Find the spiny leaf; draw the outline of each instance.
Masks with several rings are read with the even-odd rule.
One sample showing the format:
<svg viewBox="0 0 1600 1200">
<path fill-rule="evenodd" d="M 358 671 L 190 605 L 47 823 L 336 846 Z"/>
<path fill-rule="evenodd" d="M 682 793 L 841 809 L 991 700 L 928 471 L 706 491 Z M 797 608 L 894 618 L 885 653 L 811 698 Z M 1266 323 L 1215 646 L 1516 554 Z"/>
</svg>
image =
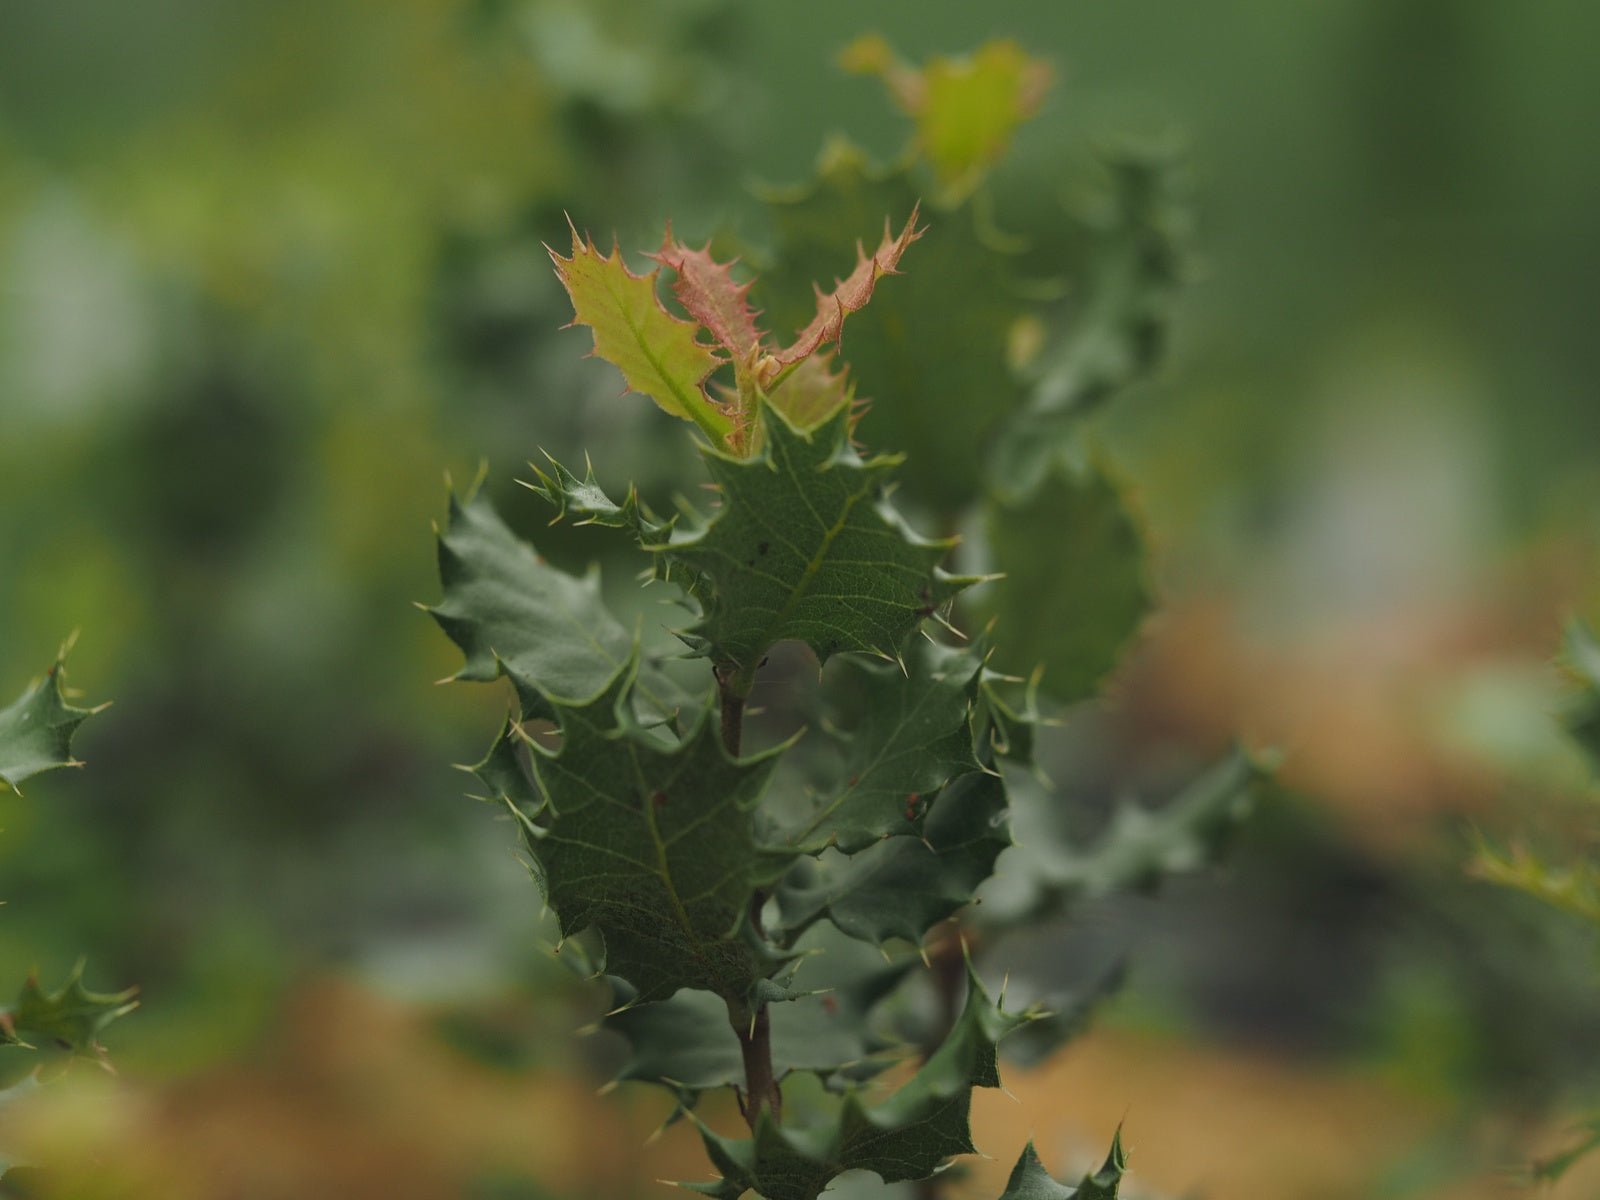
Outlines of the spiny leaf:
<svg viewBox="0 0 1600 1200">
<path fill-rule="evenodd" d="M 60 988 L 47 992 L 40 986 L 37 975 L 30 975 L 12 1008 L 0 1010 L 0 1045 L 31 1045 L 30 1038 L 78 1054 L 99 1054 L 98 1034 L 111 1022 L 136 1008 L 136 988 L 114 993 L 94 993 L 83 986 L 82 977 L 85 964 L 80 961 Z"/>
<path fill-rule="evenodd" d="M 688 568 L 690 588 L 704 611 L 689 637 L 743 693 L 768 649 L 781 640 L 805 641 L 822 661 L 841 650 L 857 650 L 893 657 L 912 628 L 974 580 L 948 576 L 935 567 L 952 543 L 923 539 L 912 533 L 886 501 L 883 487 L 899 460 L 889 455 L 862 460 L 847 440 L 847 414 L 842 412 L 814 431 L 801 431 L 766 404 L 761 405 L 762 451 L 746 460 L 708 448 L 705 453 L 712 478 L 722 493 L 722 507 L 703 530 L 678 529 L 661 549 L 669 564 Z"/>
<path fill-rule="evenodd" d="M 1016 251 L 996 247 L 981 237 L 973 210 L 969 205 L 940 213 L 919 240 L 912 279 L 883 289 L 868 307 L 852 318 L 846 358 L 857 393 L 871 401 L 861 417 L 859 435 L 875 445 L 907 453 L 899 481 L 909 499 L 942 515 L 958 514 L 981 492 L 990 448 L 1006 418 L 1023 407 L 1027 391 L 1008 363 L 1008 348 L 1017 324 L 1037 307 L 1023 296 Z M 834 147 L 814 184 L 801 190 L 767 194 L 775 236 L 773 259 L 756 286 L 772 324 L 806 321 L 813 306 L 811 280 L 833 268 L 842 237 L 873 237 L 885 213 L 907 211 L 918 191 L 904 169 L 877 175 L 854 148 Z"/>
<path fill-rule="evenodd" d="M 1089 244 L 1082 278 L 1076 279 L 1060 320 L 1062 331 L 1030 366 L 1031 392 L 1026 408 L 1006 425 L 992 452 L 991 477 L 998 488 L 1026 494 L 1058 463 L 1080 460 L 1082 423 L 1126 387 L 1148 373 L 1160 359 L 1183 266 L 1186 211 L 1178 199 L 1177 166 L 1170 156 L 1128 150 L 1105 158 L 1113 189 L 1108 217 L 1075 219 L 1086 227 Z"/>
<path fill-rule="evenodd" d="M 897 662 L 876 662 L 853 657 L 841 661 L 830 681 L 835 713 L 831 722 L 841 755 L 838 776 L 817 807 L 790 836 L 793 843 L 817 849 L 829 844 L 850 855 L 887 835 L 919 833 L 932 800 L 950 779 L 980 767 L 974 748 L 971 720 L 983 658 L 981 648 L 950 648 L 914 635 Z"/>
<path fill-rule="evenodd" d="M 1076 1189 L 1059 1183 L 1046 1172 L 1031 1141 L 1025 1147 L 999 1200 L 1118 1200 L 1121 1181 L 1126 1172 L 1126 1154 L 1121 1144 L 1120 1129 L 1115 1133 L 1108 1158 L 1099 1171 L 1085 1176 Z"/>
<path fill-rule="evenodd" d="M 566 259 L 549 249 L 557 274 L 570 295 L 575 311 L 575 323 L 589 326 L 594 334 L 595 353 L 615 365 L 622 373 L 628 389 L 647 395 L 669 414 L 696 423 L 715 444 L 721 444 L 733 429 L 733 419 L 706 394 L 703 383 L 720 362 L 713 349 L 698 340 L 698 325 L 675 318 L 661 304 L 655 290 L 658 271 L 637 276 L 628 269 L 616 247 L 610 255 L 601 255 L 592 241 L 583 240 L 574 227 L 572 256 Z"/>
<path fill-rule="evenodd" d="M 840 341 L 846 317 L 866 307 L 873 295 L 878 281 L 883 275 L 898 274 L 898 263 L 909 245 L 923 235 L 916 227 L 919 209 L 914 203 L 910 215 L 900 233 L 895 235 L 886 216 L 879 245 L 869 257 L 860 241 L 856 244 L 857 260 L 854 268 L 846 278 L 837 281 L 833 292 L 825 293 L 815 284 L 816 313 L 790 346 L 777 351 L 774 356 L 780 364 L 793 365 L 813 354 L 822 346 Z"/>
<path fill-rule="evenodd" d="M 1566 657 L 1584 685 L 1584 690 L 1568 715 L 1567 726 L 1570 733 L 1587 754 L 1595 770 L 1600 772 L 1600 644 L 1587 627 L 1575 621 L 1568 628 L 1566 640 Z"/>
<path fill-rule="evenodd" d="M 816 353 L 801 362 L 767 395 L 768 403 L 781 414 L 797 429 L 810 430 L 823 424 L 842 411 L 848 411 L 853 419 L 856 415 L 855 390 L 846 370 L 833 370 L 834 355 L 830 353 Z"/>
<path fill-rule="evenodd" d="M 1093 695 L 1147 615 L 1151 603 L 1145 578 L 1145 541 L 1118 488 L 1102 471 L 1092 469 L 1072 479 L 1059 470 L 1052 473 L 1023 498 L 993 497 L 985 518 L 994 569 L 1006 577 L 1004 585 L 973 597 L 980 620 L 994 620 L 997 667 L 1025 676 L 1042 666 L 1040 686 L 1057 700 L 1068 703 Z"/>
<path fill-rule="evenodd" d="M 884 1053 L 893 1043 L 870 1026 L 869 1013 L 921 963 L 914 954 L 886 964 L 876 948 L 869 949 L 834 935 L 832 939 L 812 937 L 796 949 L 804 954 L 796 971 L 795 984 L 815 991 L 769 1006 L 773 1066 L 780 1078 L 794 1071 L 813 1072 L 830 1081 L 868 1079 L 893 1063 Z M 627 1006 L 606 1019 L 605 1025 L 627 1039 L 631 1054 L 617 1079 L 653 1082 L 672 1089 L 685 1105 L 692 1105 L 703 1090 L 744 1085 L 745 1073 L 740 1046 L 730 1026 L 726 1003 L 704 991 L 684 990 L 665 1001 Z"/>
<path fill-rule="evenodd" d="M 448 526 L 438 537 L 438 562 L 444 596 L 429 612 L 466 657 L 457 680 L 491 681 L 504 674 L 513 680 L 525 717 L 552 718 L 556 700 L 588 700 L 613 679 L 634 653 L 634 637 L 604 608 L 595 574 L 580 579 L 550 566 L 505 526 L 486 497 L 478 495 L 463 501 L 451 496 Z M 692 704 L 666 676 L 646 666 L 636 691 L 654 717 L 667 717 L 686 704 Z"/>
<path fill-rule="evenodd" d="M 1053 77 L 1048 65 L 1028 55 L 1012 40 L 990 41 L 966 57 L 933 56 L 919 71 L 900 60 L 881 36 L 867 34 L 846 48 L 839 61 L 849 71 L 880 76 L 896 103 L 917 122 L 916 150 L 925 157 L 946 189 L 968 191 L 1004 154 L 1018 126 L 1036 113 Z"/>
<path fill-rule="evenodd" d="M 1474 875 L 1488 882 L 1518 890 L 1552 907 L 1600 926 L 1600 867 L 1582 863 L 1564 867 L 1545 862 L 1521 846 L 1513 847 L 1508 854 L 1499 854 L 1486 845 L 1481 845 L 1471 868 Z"/>
<path fill-rule="evenodd" d="M 732 262 L 718 263 L 709 252 L 709 246 L 694 250 L 673 239 L 669 228 L 664 245 L 652 257 L 675 272 L 672 291 L 686 311 L 728 351 L 736 365 L 748 362 L 760 348 L 762 335 L 756 324 L 756 316 L 748 301 L 749 283 L 737 284 L 731 273 Z"/>
<path fill-rule="evenodd" d="M 628 694 L 634 683 L 631 662 L 603 690 L 587 701 L 555 704 L 562 740 L 557 752 L 531 746 L 534 774 L 545 805 L 522 824 L 526 844 L 547 899 L 564 936 L 592 926 L 605 942 L 604 971 L 626 980 L 645 1001 L 665 998 L 681 987 L 701 988 L 740 1003 L 781 960 L 767 953 L 749 926 L 749 910 L 756 887 L 772 882 L 787 864 L 787 857 L 757 845 L 751 817 L 780 750 L 736 761 L 725 752 L 715 725 L 704 708 L 680 743 L 640 729 L 628 715 Z M 492 750 L 481 780 L 509 799 L 516 789 L 500 775 L 510 764 Z"/>
<path fill-rule="evenodd" d="M 784 928 L 790 936 L 824 916 L 845 934 L 875 946 L 898 937 L 920 944 L 929 929 L 968 905 L 979 884 L 993 873 L 997 856 L 1012 842 L 1005 819 L 1008 798 L 1000 776 L 975 770 L 951 782 L 934 798 L 922 838 L 903 836 L 885 838 L 850 857 L 830 851 L 815 861 L 808 858 L 797 861 L 777 893 Z"/>
<path fill-rule="evenodd" d="M 972 1151 L 969 1114 L 973 1087 L 999 1087 L 996 1043 L 1030 1018 L 1026 1014 L 1007 1013 L 994 1005 L 977 979 L 969 972 L 967 1002 L 948 1037 L 912 1078 L 884 1101 L 870 1106 L 858 1091 L 848 1091 L 834 1120 L 809 1128 L 777 1127 L 763 1111 L 751 1139 L 726 1139 L 700 1124 L 701 1137 L 722 1179 L 715 1183 L 684 1186 L 722 1200 L 736 1200 L 750 1190 L 769 1200 L 816 1200 L 835 1177 L 848 1170 L 873 1171 L 887 1183 L 929 1177 L 947 1157 Z"/>
<path fill-rule="evenodd" d="M 64 691 L 64 668 L 59 658 L 46 675 L 0 712 L 0 785 L 13 789 L 33 775 L 60 767 L 77 765 L 71 756 L 70 743 L 75 731 L 87 717 L 101 710 L 75 707 L 67 702 Z"/>
</svg>

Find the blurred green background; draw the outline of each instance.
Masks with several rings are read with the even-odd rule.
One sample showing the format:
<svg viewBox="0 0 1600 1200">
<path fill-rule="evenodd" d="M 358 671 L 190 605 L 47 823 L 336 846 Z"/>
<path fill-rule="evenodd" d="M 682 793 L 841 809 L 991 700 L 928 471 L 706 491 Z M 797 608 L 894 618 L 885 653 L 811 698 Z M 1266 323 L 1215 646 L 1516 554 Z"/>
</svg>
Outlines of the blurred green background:
<svg viewBox="0 0 1600 1200">
<path fill-rule="evenodd" d="M 1128 136 L 1186 147 L 1200 253 L 1165 367 L 1119 406 L 1101 435 L 1148 517 L 1165 609 L 1116 687 L 1115 720 L 1146 740 L 1206 746 L 1236 731 L 1286 747 L 1291 788 L 1247 836 L 1227 877 L 1184 884 L 1177 901 L 1107 906 L 1087 934 L 1138 947 L 1134 983 L 1106 1016 L 1112 1036 L 1164 1037 L 1179 1071 L 1276 1095 L 1285 1144 L 1417 1095 L 1436 1118 L 1398 1143 L 1348 1128 L 1349 1183 L 1299 1179 L 1318 1152 L 1287 1153 L 1273 1182 L 1253 1183 L 1147 1125 L 1151 1178 L 1176 1190 L 1214 1178 L 1247 1195 L 1479 1195 L 1459 1179 L 1518 1157 L 1600 1059 L 1591 951 L 1571 929 L 1463 878 L 1467 822 L 1567 839 L 1584 812 L 1580 771 L 1549 717 L 1564 685 L 1551 665 L 1562 617 L 1600 601 L 1600 405 L 1595 386 L 1600 13 L 1573 0 L 1507 5 L 1440 0 L 985 3 L 738 5 L 711 0 L 233 0 L 6 0 L 0 20 L 0 675 L 10 696 L 75 628 L 74 683 L 116 706 L 81 734 L 86 771 L 42 781 L 0 810 L 0 967 L 59 976 L 83 953 L 99 986 L 140 982 L 145 1007 L 108 1036 L 123 1074 L 151 1092 L 157 1125 L 225 1113 L 308 1173 L 237 1195 L 443 1195 L 471 1176 L 483 1196 L 632 1194 L 626 1170 L 595 1184 L 557 1147 L 563 1122 L 620 1139 L 646 1179 L 673 1172 L 603 1121 L 646 1121 L 648 1101 L 589 1102 L 596 1055 L 567 1037 L 593 1005 L 541 948 L 538 900 L 491 810 L 468 803 L 450 762 L 475 760 L 504 700 L 490 690 L 432 687 L 456 666 L 450 645 L 411 603 L 435 598 L 430 522 L 482 462 L 502 509 L 556 558 L 575 565 L 621 547 L 542 529 L 540 503 L 513 483 L 539 448 L 659 490 L 691 464 L 686 433 L 589 361 L 540 243 L 563 246 L 567 223 L 653 248 L 668 217 L 687 239 L 753 221 L 750 185 L 805 180 L 827 135 L 841 132 L 888 160 L 908 134 L 875 81 L 844 75 L 833 57 L 856 34 L 877 29 L 912 61 L 1008 36 L 1054 64 L 1059 83 L 992 184 L 1000 223 L 1078 185 L 1096 148 Z M 384 1089 L 388 1115 L 321 1149 L 309 1113 L 356 1079 Z M 490 1111 L 512 1131 L 551 1123 L 532 1161 L 457 1163 L 464 1124 L 481 1137 Z M 417 1142 L 406 1184 L 330 1173 L 362 1140 Z M 1129 1074 L 1113 1043 L 1084 1051 L 1115 1121 Z M 500 1061 L 499 1092 L 456 1079 L 451 1054 Z M 1337 1090 L 1362 1071 L 1382 1101 Z M 433 1091 L 411 1110 L 391 1092 Z"/>
</svg>

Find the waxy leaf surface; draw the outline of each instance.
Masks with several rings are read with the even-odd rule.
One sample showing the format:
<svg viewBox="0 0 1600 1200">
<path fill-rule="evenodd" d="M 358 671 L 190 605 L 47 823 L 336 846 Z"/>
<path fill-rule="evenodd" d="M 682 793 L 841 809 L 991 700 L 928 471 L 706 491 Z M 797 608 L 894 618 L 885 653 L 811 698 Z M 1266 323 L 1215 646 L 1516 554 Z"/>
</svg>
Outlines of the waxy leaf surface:
<svg viewBox="0 0 1600 1200">
<path fill-rule="evenodd" d="M 585 703 L 556 705 L 562 745 L 554 752 L 533 745 L 531 757 L 543 807 L 522 821 L 526 847 L 563 936 L 593 927 L 605 942 L 604 971 L 627 981 L 644 1001 L 663 999 L 681 988 L 700 988 L 741 1003 L 780 960 L 765 954 L 747 919 L 754 890 L 779 875 L 787 860 L 757 845 L 751 817 L 776 759 L 773 754 L 746 760 L 730 759 L 706 710 L 680 743 L 641 729 L 627 716 L 631 671 L 627 667 L 602 693 Z M 516 783 L 507 784 L 508 759 L 492 750 L 479 779 L 514 803 Z"/>
<path fill-rule="evenodd" d="M 721 493 L 721 506 L 705 527 L 687 532 L 680 528 L 661 549 L 671 565 L 688 568 L 690 590 L 702 604 L 703 617 L 689 633 L 719 668 L 747 686 L 767 651 L 778 641 L 804 640 L 823 662 L 838 651 L 858 650 L 892 657 L 913 628 L 971 581 L 947 576 L 935 567 L 950 545 L 912 534 L 884 497 L 884 486 L 899 460 L 881 455 L 864 461 L 848 442 L 846 413 L 809 432 L 800 431 L 765 404 L 760 411 L 765 432 L 758 455 L 745 460 L 710 449 L 705 452 L 711 476 Z"/>
</svg>

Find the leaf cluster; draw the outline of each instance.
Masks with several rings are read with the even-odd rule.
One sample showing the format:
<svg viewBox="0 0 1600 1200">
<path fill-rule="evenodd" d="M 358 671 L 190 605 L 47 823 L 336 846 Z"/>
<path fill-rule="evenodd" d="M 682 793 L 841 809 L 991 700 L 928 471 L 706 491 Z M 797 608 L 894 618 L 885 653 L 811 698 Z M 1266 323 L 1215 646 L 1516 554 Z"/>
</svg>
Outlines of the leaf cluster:
<svg viewBox="0 0 1600 1200">
<path fill-rule="evenodd" d="M 871 1170 L 887 1182 L 930 1178 L 972 1146 L 968 1117 L 973 1088 L 999 1086 L 998 1044 L 1024 1027 L 1059 1042 L 1074 1024 L 1039 1008 L 1011 1012 L 981 981 L 981 941 L 1023 921 L 1203 864 L 1243 813 L 1257 768 L 1237 754 L 1160 813 L 1130 806 L 1091 844 L 1066 835 L 1019 851 L 1010 837 L 1011 809 L 1043 790 L 1029 773 L 1047 708 L 1091 696 L 1145 613 L 1144 535 L 1092 439 L 1092 415 L 1153 364 L 1179 257 L 1170 164 L 1140 157 L 1115 161 L 1112 216 L 1083 224 L 1074 298 L 1022 240 L 1000 238 L 987 223 L 979 184 L 1018 124 L 1037 109 L 1048 72 L 1011 46 L 914 70 L 871 44 L 852 51 L 852 65 L 880 73 L 919 128 L 906 160 L 884 172 L 847 149 L 826 156 L 813 186 L 769 197 L 772 244 L 750 250 L 766 271 L 751 279 L 732 258 L 667 237 L 644 274 L 573 229 L 570 254 L 551 254 L 576 316 L 629 387 L 696 429 L 711 505 L 678 501 L 670 515 L 552 459 L 529 485 L 562 517 L 626 531 L 689 614 L 674 631 L 692 670 L 662 660 L 606 608 L 596 576 L 569 576 L 517 539 L 481 494 L 454 498 L 437 546 L 443 595 L 431 613 L 464 654 L 460 680 L 510 679 L 516 706 L 475 773 L 486 797 L 506 809 L 564 939 L 582 937 L 617 998 L 607 1022 L 632 1048 L 619 1077 L 668 1087 L 697 1126 L 720 1180 L 688 1186 L 710 1196 L 813 1200 L 843 1171 Z M 743 743 L 746 711 L 765 701 L 763 668 L 782 643 L 807 646 L 821 679 L 797 711 L 768 714 L 777 741 L 754 754 Z M 1029 1147 L 1005 1196 L 1115 1196 L 1126 1164 L 1119 1139 L 1104 1167 L 1073 1190 L 1050 1179 Z M 1028 899 L 997 922 L 972 918 L 969 906 L 1006 854 Z M 697 1100 L 718 1087 L 736 1091 L 750 1136 L 726 1137 L 700 1121 Z M 956 566 L 957 539 L 918 530 L 982 529 L 979 550 L 1008 580 Z M 919 1024 L 908 1015 L 932 978 L 948 1006 L 947 1020 Z M 831 287 L 816 285 L 817 264 L 855 241 L 854 262 Z M 814 1076 L 817 1088 L 783 1089 L 796 1075 Z"/>
</svg>

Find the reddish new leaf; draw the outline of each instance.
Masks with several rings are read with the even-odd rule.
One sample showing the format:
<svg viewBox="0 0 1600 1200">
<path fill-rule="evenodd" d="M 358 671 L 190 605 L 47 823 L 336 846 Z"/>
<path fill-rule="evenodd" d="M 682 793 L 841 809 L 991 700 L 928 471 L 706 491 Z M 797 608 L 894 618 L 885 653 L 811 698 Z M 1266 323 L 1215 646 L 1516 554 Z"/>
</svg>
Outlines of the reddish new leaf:
<svg viewBox="0 0 1600 1200">
<path fill-rule="evenodd" d="M 817 313 L 791 346 L 776 353 L 775 360 L 786 366 L 801 361 L 825 344 L 839 342 L 846 316 L 864 308 L 871 298 L 879 278 L 887 274 L 898 274 L 898 264 L 906 248 L 922 234 L 916 227 L 919 208 L 915 207 L 900 234 L 895 237 L 886 217 L 884 235 L 878 247 L 870 257 L 858 242 L 858 263 L 847 279 L 837 282 L 834 292 L 825 294 L 817 287 Z"/>
</svg>

